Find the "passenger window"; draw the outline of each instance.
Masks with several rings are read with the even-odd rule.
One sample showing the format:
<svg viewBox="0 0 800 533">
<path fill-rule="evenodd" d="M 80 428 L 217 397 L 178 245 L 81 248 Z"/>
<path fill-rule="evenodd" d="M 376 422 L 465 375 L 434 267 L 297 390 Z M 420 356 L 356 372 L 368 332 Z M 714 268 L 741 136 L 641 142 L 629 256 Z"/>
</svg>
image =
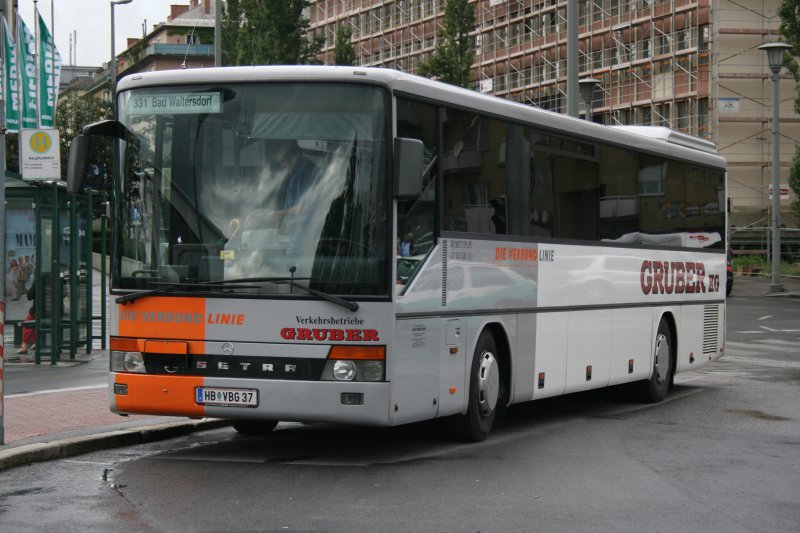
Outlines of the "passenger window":
<svg viewBox="0 0 800 533">
<path fill-rule="evenodd" d="M 442 166 L 444 189 L 443 230 L 490 234 L 509 234 L 522 226 L 516 199 L 510 199 L 507 176 L 508 138 L 508 127 L 506 123 L 477 115 L 445 108 L 443 112 L 443 151 Z M 521 137 L 521 127 L 516 136 Z"/>
<path fill-rule="evenodd" d="M 599 216 L 601 240 L 631 242 L 638 240 L 639 222 L 639 185 L 638 174 L 639 162 L 636 154 L 625 149 L 605 145 L 601 145 L 599 162 L 600 168 L 600 212 Z"/>
<path fill-rule="evenodd" d="M 423 190 L 419 197 L 398 202 L 397 240 L 396 244 L 397 266 L 397 284 L 404 285 L 410 281 L 422 264 L 425 257 L 436 243 L 435 233 L 436 191 L 438 160 L 436 107 L 430 104 L 404 99 L 397 99 L 397 137 L 417 139 L 424 143 Z"/>
</svg>

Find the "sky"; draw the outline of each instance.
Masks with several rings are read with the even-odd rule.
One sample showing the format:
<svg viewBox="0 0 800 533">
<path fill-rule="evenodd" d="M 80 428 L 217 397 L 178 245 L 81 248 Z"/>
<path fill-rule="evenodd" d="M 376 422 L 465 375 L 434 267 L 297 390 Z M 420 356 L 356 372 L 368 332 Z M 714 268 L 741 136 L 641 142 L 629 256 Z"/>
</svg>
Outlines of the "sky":
<svg viewBox="0 0 800 533">
<path fill-rule="evenodd" d="M 53 33 L 53 25 L 51 17 L 51 3 L 55 12 L 54 31 L 56 43 L 64 65 L 70 65 L 70 34 L 77 31 L 77 46 L 73 46 L 73 53 L 77 56 L 71 63 L 78 66 L 99 66 L 110 60 L 111 54 L 110 31 L 110 17 L 111 10 L 109 0 L 39 0 L 36 4 L 48 27 Z M 146 21 L 148 34 L 152 29 L 154 24 L 165 22 L 170 11 L 170 4 L 189 4 L 189 0 L 134 0 L 129 4 L 118 5 L 114 8 L 115 14 L 115 50 L 117 54 L 125 50 L 128 37 L 142 37 L 142 24 Z M 18 0 L 18 11 L 26 24 L 32 31 L 35 23 L 34 8 L 34 0 Z"/>
</svg>

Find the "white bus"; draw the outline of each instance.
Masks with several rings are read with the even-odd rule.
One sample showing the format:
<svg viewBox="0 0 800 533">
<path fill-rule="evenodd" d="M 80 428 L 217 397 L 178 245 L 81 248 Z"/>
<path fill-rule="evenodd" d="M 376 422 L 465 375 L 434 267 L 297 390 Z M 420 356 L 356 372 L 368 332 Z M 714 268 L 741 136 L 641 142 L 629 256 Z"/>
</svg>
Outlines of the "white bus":
<svg viewBox="0 0 800 533">
<path fill-rule="evenodd" d="M 145 73 L 126 77 L 119 83 L 118 121 L 89 126 L 74 144 L 69 187 L 76 191 L 89 135 L 112 134 L 118 138 L 113 204 L 110 406 L 114 412 L 233 419 L 235 429 L 247 433 L 267 432 L 280 421 L 322 421 L 387 426 L 447 417 L 460 437 L 473 442 L 487 437 L 497 413 L 510 404 L 625 383 L 638 398 L 654 403 L 664 398 L 675 372 L 697 369 L 723 355 L 725 306 L 725 164 L 708 142 L 660 128 L 605 127 L 386 69 L 326 67 L 253 67 Z"/>
</svg>

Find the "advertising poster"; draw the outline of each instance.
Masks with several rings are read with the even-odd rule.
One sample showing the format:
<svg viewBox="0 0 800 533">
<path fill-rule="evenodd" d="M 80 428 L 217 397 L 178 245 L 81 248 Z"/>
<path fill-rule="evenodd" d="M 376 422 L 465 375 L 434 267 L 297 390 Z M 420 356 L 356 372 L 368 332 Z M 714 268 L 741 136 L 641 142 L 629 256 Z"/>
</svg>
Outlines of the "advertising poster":
<svg viewBox="0 0 800 533">
<path fill-rule="evenodd" d="M 24 320 L 27 311 L 33 302 L 29 302 L 26 294 L 32 283 L 35 270 L 35 225 L 34 210 L 30 208 L 19 208 L 7 207 L 6 212 L 6 232 L 5 239 L 6 253 L 5 264 L 6 276 L 5 285 L 7 306 L 5 319 L 9 321 Z"/>
</svg>

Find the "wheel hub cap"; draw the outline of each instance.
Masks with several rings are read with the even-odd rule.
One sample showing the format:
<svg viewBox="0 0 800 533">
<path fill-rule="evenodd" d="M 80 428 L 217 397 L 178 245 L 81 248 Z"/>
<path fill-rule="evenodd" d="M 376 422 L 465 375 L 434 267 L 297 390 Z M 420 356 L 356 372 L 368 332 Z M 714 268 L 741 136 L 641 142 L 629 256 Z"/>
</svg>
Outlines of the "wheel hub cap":
<svg viewBox="0 0 800 533">
<path fill-rule="evenodd" d="M 478 400 L 481 416 L 488 416 L 495 408 L 499 395 L 499 381 L 500 383 L 499 368 L 495 356 L 490 352 L 484 352 L 481 356 L 478 372 Z"/>
<path fill-rule="evenodd" d="M 667 377 L 669 365 L 670 350 L 665 336 L 662 334 L 658 336 L 656 341 L 654 369 L 657 382 L 662 383 Z"/>
</svg>

